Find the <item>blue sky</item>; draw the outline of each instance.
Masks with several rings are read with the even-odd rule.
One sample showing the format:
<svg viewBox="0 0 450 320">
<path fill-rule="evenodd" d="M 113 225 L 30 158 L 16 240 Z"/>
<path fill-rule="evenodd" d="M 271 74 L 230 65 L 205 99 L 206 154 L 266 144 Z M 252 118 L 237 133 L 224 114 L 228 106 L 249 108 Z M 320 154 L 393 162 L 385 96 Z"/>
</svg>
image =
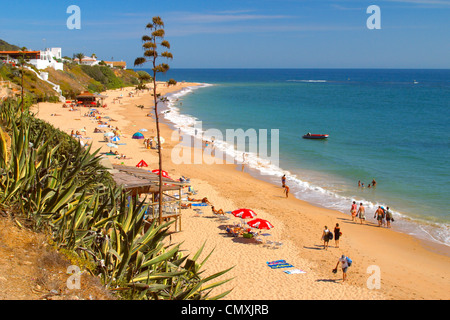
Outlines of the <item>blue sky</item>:
<svg viewBox="0 0 450 320">
<path fill-rule="evenodd" d="M 166 27 L 166 39 L 171 43 L 174 59 L 169 63 L 172 68 L 450 68 L 450 0 L 229 0 L 215 1 L 186 0 L 156 1 L 151 0 L 121 1 L 110 0 L 82 1 L 45 0 L 39 1 L 24 0 L 20 2 L 2 1 L 0 13 L 0 38 L 10 43 L 33 49 L 41 49 L 45 47 L 62 47 L 64 55 L 70 56 L 81 51 L 86 55 L 96 54 L 98 58 L 106 60 L 124 60 L 131 68 L 135 58 L 142 55 L 140 38 L 146 33 L 145 26 L 156 14 L 164 20 Z M 369 30 L 365 23 L 370 16 L 366 11 L 369 5 L 378 5 L 381 11 L 381 30 Z M 68 29 L 66 23 L 70 15 L 66 10 L 71 5 L 78 5 L 81 11 L 81 29 Z"/>
</svg>

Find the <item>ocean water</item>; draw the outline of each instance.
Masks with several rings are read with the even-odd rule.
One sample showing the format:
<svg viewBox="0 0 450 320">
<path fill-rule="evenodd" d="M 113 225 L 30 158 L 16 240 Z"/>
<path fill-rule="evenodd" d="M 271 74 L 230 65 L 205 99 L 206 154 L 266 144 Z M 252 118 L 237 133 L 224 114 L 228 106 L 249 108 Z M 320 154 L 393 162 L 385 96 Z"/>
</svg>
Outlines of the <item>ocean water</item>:
<svg viewBox="0 0 450 320">
<path fill-rule="evenodd" d="M 279 163 L 265 161 L 262 155 L 252 152 L 251 142 L 247 142 L 243 150 L 216 138 L 214 145 L 236 159 L 236 163 L 242 162 L 242 152 L 247 152 L 245 160 L 255 176 L 280 185 L 281 175 L 286 174 L 290 192 L 300 199 L 349 214 L 352 200 L 365 203 L 369 218 L 379 205 L 388 206 L 393 210 L 395 218 L 392 228 L 450 247 L 449 183 L 450 91 L 450 70 L 306 69 L 174 69 L 157 79 L 204 83 L 201 87 L 189 88 L 171 95 L 165 118 L 185 133 L 194 134 L 194 124 L 201 122 L 203 131 L 214 128 L 220 130 L 225 138 L 227 129 L 260 130 L 278 129 Z M 330 134 L 327 140 L 306 140 L 301 137 L 308 132 Z M 373 179 L 377 181 L 377 188 L 358 188 L 358 180 L 367 186 Z"/>
</svg>

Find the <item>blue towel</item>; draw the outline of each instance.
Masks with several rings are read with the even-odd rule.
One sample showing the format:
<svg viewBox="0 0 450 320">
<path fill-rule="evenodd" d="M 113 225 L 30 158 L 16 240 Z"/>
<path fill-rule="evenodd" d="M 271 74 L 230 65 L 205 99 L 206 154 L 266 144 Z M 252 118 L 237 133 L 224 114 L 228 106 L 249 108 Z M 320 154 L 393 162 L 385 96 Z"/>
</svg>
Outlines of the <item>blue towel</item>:
<svg viewBox="0 0 450 320">
<path fill-rule="evenodd" d="M 289 268 L 294 267 L 294 266 L 288 263 L 282 263 L 284 264 L 269 265 L 269 267 L 273 268 L 271 269 L 285 268 Z"/>
<path fill-rule="evenodd" d="M 286 263 L 286 261 L 284 260 L 275 260 L 277 261 L 266 262 L 269 266 L 272 265 L 274 265 L 282 263 Z"/>
<path fill-rule="evenodd" d="M 273 269 L 284 268 L 289 268 L 294 266 L 288 263 L 284 260 L 276 260 L 278 261 L 266 262 L 269 267 Z"/>
<path fill-rule="evenodd" d="M 207 204 L 205 203 L 193 203 L 190 205 L 195 206 L 207 206 Z"/>
</svg>

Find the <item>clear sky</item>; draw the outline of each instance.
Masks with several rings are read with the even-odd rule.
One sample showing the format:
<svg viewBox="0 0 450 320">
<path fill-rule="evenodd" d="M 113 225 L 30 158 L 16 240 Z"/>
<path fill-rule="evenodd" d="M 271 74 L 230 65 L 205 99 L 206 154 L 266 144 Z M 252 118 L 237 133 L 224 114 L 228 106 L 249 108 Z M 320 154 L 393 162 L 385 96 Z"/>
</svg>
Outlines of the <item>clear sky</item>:
<svg viewBox="0 0 450 320">
<path fill-rule="evenodd" d="M 0 8 L 0 38 L 10 43 L 36 50 L 46 47 L 61 47 L 64 55 L 71 57 L 75 53 L 81 52 L 88 56 L 95 53 L 100 60 L 125 60 L 131 69 L 135 58 L 142 55 L 141 38 L 147 31 L 144 26 L 156 15 L 162 17 L 166 27 L 166 39 L 171 43 L 174 59 L 169 63 L 172 68 L 450 68 L 450 0 L 215 0 L 174 0 L 164 1 L 142 0 L 124 1 L 108 0 L 82 1 L 46 0 L 36 1 L 25 0 L 20 1 L 2 1 Z M 370 5 L 377 5 L 380 9 L 381 29 L 369 29 L 365 23 L 372 14 L 365 12 Z M 69 29 L 66 22 L 71 15 L 66 9 L 71 5 L 77 5 L 80 9 L 81 29 Z"/>
</svg>

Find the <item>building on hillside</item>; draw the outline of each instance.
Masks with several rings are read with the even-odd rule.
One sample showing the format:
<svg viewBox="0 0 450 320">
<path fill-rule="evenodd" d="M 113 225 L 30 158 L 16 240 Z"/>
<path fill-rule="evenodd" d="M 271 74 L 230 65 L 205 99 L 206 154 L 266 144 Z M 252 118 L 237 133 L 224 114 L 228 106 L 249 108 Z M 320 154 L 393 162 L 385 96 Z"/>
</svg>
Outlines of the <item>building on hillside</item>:
<svg viewBox="0 0 450 320">
<path fill-rule="evenodd" d="M 126 62 L 124 61 L 104 61 L 105 64 L 111 67 L 120 68 L 124 69 L 125 71 L 126 69 Z"/>
<path fill-rule="evenodd" d="M 51 67 L 57 70 L 63 70 L 63 66 L 61 48 L 54 48 L 48 49 L 44 50 L 34 51 L 0 51 L 0 60 L 6 63 L 18 64 L 19 60 L 18 59 L 22 56 L 26 59 L 27 63 L 34 65 L 38 70 L 42 70 Z"/>
<path fill-rule="evenodd" d="M 98 65 L 100 61 L 95 58 L 95 56 L 91 57 L 86 57 L 82 58 L 81 63 L 83 65 L 87 65 L 91 66 Z M 76 60 L 78 60 L 77 58 Z"/>
</svg>

